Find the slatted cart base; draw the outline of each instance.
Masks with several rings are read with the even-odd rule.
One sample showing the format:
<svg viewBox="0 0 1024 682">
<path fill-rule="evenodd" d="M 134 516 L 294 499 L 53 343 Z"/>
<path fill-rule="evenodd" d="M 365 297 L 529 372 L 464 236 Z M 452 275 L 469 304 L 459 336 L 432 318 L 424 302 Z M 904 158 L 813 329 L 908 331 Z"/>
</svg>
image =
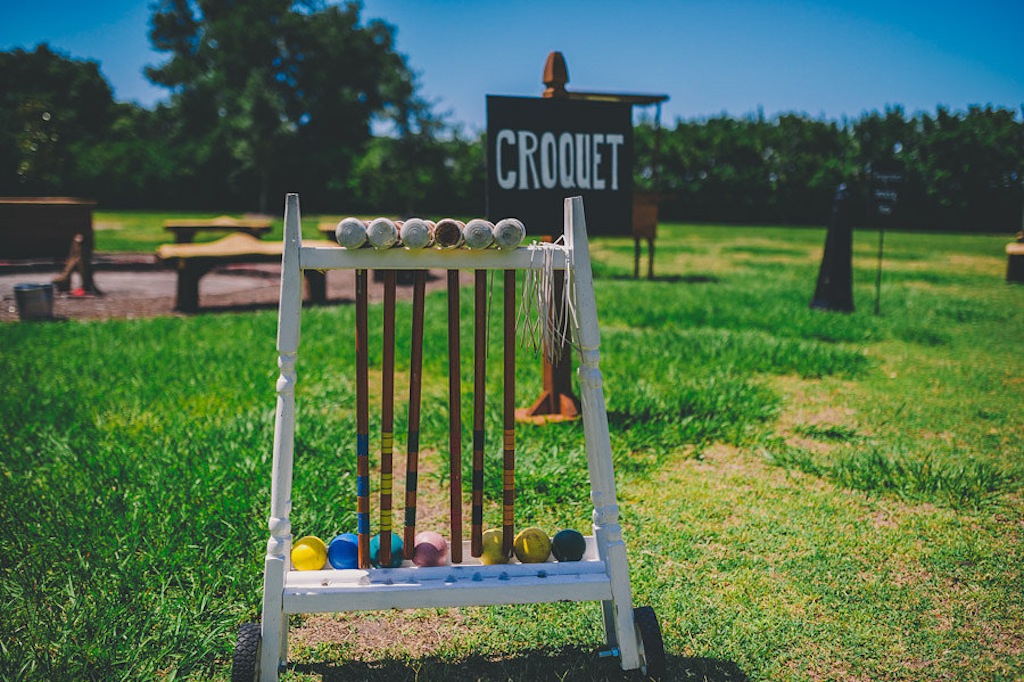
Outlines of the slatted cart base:
<svg viewBox="0 0 1024 682">
<path fill-rule="evenodd" d="M 284 591 L 284 609 L 286 613 L 334 612 L 386 609 L 479 606 L 515 603 L 521 604 L 572 601 L 603 601 L 611 599 L 611 580 L 604 562 L 596 558 L 596 549 L 590 536 L 587 556 L 579 562 L 522 564 L 517 562 L 485 566 L 469 555 L 469 544 L 465 543 L 464 556 L 468 558 L 458 565 L 423 567 L 407 566 L 394 569 L 290 571 L 287 575 Z"/>
</svg>

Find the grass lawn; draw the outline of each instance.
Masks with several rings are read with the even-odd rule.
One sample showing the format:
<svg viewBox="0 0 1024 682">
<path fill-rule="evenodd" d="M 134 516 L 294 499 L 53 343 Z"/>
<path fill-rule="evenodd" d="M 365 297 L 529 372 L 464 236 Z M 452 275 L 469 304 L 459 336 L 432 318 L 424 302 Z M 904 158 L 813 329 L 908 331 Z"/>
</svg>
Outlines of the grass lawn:
<svg viewBox="0 0 1024 682">
<path fill-rule="evenodd" d="M 1004 283 L 1006 237 L 887 233 L 880 316 L 873 315 L 876 233 L 855 233 L 855 314 L 809 311 L 825 230 L 672 225 L 659 228 L 656 280 L 632 280 L 632 240 L 604 238 L 592 243 L 602 335 L 602 365 L 635 602 L 654 605 L 664 630 L 671 680 L 1019 680 L 1024 674 L 1024 418 L 1024 376 L 1020 346 L 1024 333 L 1024 287 Z M 274 313 L 260 312 L 144 320 L 0 325 L 0 368 L 8 387 L 0 398 L 0 680 L 227 680 L 235 628 L 259 613 L 277 371 Z M 622 680 L 616 661 L 595 656 L 603 640 L 596 604 L 482 608 L 294 618 L 290 680 Z M 353 309 L 337 305 L 305 312 L 300 356 L 293 533 L 329 536 L 355 527 Z M 581 426 L 568 424 L 517 429 L 517 524 L 588 530 L 590 512 Z M 447 430 L 444 295 L 428 297 L 421 491 L 427 521 L 443 531 Z M 147 250 L 164 241 L 161 214 L 99 213 L 96 221 L 124 224 L 96 234 L 99 250 Z M 540 391 L 539 361 L 524 349 L 517 371 L 517 405 L 528 404 Z M 408 354 L 400 351 L 396 434 L 403 434 Z M 488 473 L 486 524 L 499 524 L 497 464 Z M 463 357 L 464 424 L 471 424 L 471 362 Z M 472 296 L 463 296 L 463 346 L 470 349 Z M 399 303 L 399 348 L 407 348 L 409 308 Z M 379 324 L 371 326 L 371 375 L 380 363 Z M 501 353 L 489 355 L 489 380 L 499 380 Z M 487 428 L 498 434 L 501 404 L 494 404 Z M 489 463 L 501 458 L 497 437 L 488 444 Z M 500 345 L 499 320 L 492 320 L 491 347 Z M 500 310 L 500 282 L 495 281 L 492 306 Z"/>
</svg>

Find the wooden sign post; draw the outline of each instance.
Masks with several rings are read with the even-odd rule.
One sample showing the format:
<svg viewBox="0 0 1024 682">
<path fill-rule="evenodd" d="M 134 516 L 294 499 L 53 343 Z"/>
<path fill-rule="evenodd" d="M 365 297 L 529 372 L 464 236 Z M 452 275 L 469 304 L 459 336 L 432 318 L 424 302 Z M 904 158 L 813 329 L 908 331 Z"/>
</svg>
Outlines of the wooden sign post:
<svg viewBox="0 0 1024 682">
<path fill-rule="evenodd" d="M 874 313 L 877 317 L 880 313 L 880 296 L 884 250 L 884 236 L 886 227 L 893 223 L 899 201 L 899 194 L 904 178 L 903 174 L 898 167 L 893 164 L 876 164 L 869 165 L 868 169 L 870 189 L 870 216 L 878 224 L 879 232 L 875 292 Z"/>
<path fill-rule="evenodd" d="M 636 201 L 632 185 L 633 149 L 632 106 L 659 104 L 669 99 L 667 95 L 656 95 L 571 91 L 566 89 L 569 78 L 564 56 L 559 52 L 549 53 L 543 72 L 544 90 L 540 99 L 488 96 L 488 171 L 487 212 L 491 221 L 515 214 L 534 231 L 549 232 L 557 223 L 565 196 L 582 195 L 590 215 L 588 226 L 591 235 L 621 235 L 630 224 L 639 251 L 639 239 L 648 239 L 652 277 L 654 226 L 650 224 L 650 209 L 644 211 L 645 222 L 640 232 L 636 232 Z M 543 360 L 544 390 L 530 407 L 516 410 L 517 419 L 535 422 L 573 420 L 580 414 L 580 402 L 571 389 L 571 352 L 564 346 L 556 364 Z M 554 282 L 556 301 L 564 284 L 564 273 L 558 273 Z"/>
</svg>

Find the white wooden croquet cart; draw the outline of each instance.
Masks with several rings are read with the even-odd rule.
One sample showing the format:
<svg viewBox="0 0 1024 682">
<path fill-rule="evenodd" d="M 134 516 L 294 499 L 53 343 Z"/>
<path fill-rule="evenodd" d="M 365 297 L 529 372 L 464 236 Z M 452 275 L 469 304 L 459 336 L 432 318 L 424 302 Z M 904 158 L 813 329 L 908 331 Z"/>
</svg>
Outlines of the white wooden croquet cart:
<svg viewBox="0 0 1024 682">
<path fill-rule="evenodd" d="M 622 670 L 642 669 L 652 677 L 664 671 L 664 652 L 659 624 L 651 607 L 633 608 L 626 548 L 618 518 L 612 455 L 599 361 L 599 331 L 582 198 L 565 199 L 563 244 L 521 246 L 513 250 L 354 249 L 302 246 L 298 196 L 289 193 L 285 208 L 283 261 L 277 346 L 279 365 L 268 542 L 265 563 L 262 622 L 240 626 L 231 679 L 274 681 L 287 662 L 288 614 L 577 601 L 601 601 L 608 653 L 619 656 Z M 419 568 L 407 561 L 401 568 L 296 571 L 289 562 L 292 543 L 290 518 L 295 426 L 296 363 L 299 346 L 303 271 L 342 269 L 538 269 L 546 262 L 555 269 L 571 269 L 570 294 L 577 310 L 571 333 L 580 352 L 578 372 L 593 511 L 593 535 L 587 537 L 587 550 L 580 562 L 483 565 L 466 550 L 462 564 Z"/>
</svg>

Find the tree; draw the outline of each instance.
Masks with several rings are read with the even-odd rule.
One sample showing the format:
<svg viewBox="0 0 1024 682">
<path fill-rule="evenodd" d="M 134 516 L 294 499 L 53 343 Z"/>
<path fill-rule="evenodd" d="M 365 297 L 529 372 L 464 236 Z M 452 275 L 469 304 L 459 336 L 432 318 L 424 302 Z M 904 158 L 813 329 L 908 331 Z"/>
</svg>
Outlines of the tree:
<svg viewBox="0 0 1024 682">
<path fill-rule="evenodd" d="M 344 204 L 351 168 L 371 138 L 371 121 L 391 115 L 392 119 L 408 121 L 410 111 L 416 110 L 414 78 L 403 56 L 394 51 L 394 27 L 378 20 L 361 25 L 359 3 L 350 2 L 341 7 L 314 0 L 299 1 L 283 0 L 160 0 L 155 6 L 150 37 L 156 49 L 170 53 L 169 61 L 146 70 L 151 81 L 172 89 L 170 109 L 180 115 L 182 144 L 193 147 L 205 166 L 204 176 L 228 178 L 230 194 L 265 210 L 266 196 L 272 192 L 302 189 L 306 205 L 319 206 Z"/>
<path fill-rule="evenodd" d="M 0 53 L 0 194 L 34 194 L 73 193 L 80 189 L 76 178 L 77 150 L 101 141 L 109 130 L 115 107 L 111 89 L 94 61 L 74 60 L 42 43 L 31 52 L 20 49 Z"/>
<path fill-rule="evenodd" d="M 481 138 L 465 139 L 460 131 L 456 130 L 445 139 L 420 132 L 402 137 L 383 136 L 374 138 L 353 169 L 351 184 L 351 196 L 359 198 L 345 210 L 367 212 L 396 212 L 406 216 L 469 214 L 481 215 L 484 211 L 485 146 Z"/>
</svg>

